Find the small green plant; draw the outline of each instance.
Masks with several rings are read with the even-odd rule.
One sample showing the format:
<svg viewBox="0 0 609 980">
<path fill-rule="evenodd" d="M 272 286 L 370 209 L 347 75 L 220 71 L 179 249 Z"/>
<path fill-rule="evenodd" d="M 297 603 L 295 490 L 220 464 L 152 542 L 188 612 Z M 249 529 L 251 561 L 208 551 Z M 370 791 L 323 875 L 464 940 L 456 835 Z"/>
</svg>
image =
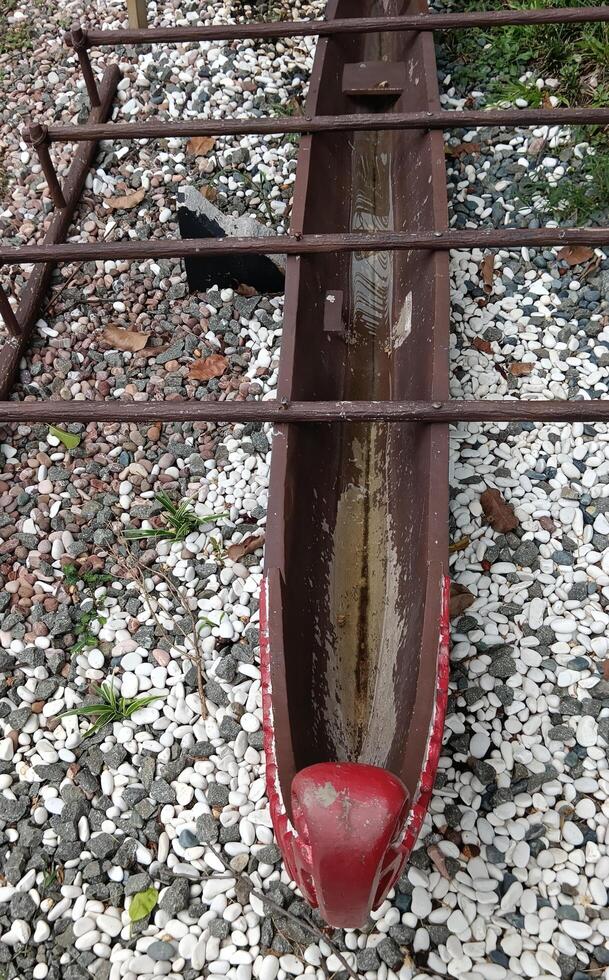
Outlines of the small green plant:
<svg viewBox="0 0 609 980">
<path fill-rule="evenodd" d="M 550 184 L 544 176 L 531 177 L 524 183 L 522 195 L 523 199 L 541 211 L 546 211 L 554 217 L 583 224 L 599 219 L 606 208 L 609 200 L 609 151 L 600 150 L 588 155 L 583 160 L 572 166 L 557 184 Z"/>
<path fill-rule="evenodd" d="M 85 567 L 81 568 L 72 562 L 63 566 L 64 583 L 73 590 L 77 590 L 89 598 L 92 607 L 80 612 L 79 618 L 74 630 L 77 640 L 71 649 L 71 653 L 75 655 L 97 644 L 98 640 L 91 627 L 94 622 L 98 622 L 101 626 L 105 625 L 108 617 L 103 614 L 104 597 L 99 598 L 94 595 L 96 589 L 112 581 L 112 576 L 105 572 Z"/>
<path fill-rule="evenodd" d="M 163 528 L 135 529 L 126 529 L 125 538 L 132 541 L 150 538 L 158 538 L 176 541 L 182 541 L 190 534 L 197 531 L 204 525 L 226 516 L 226 513 L 202 516 L 196 514 L 191 500 L 187 499 L 176 505 L 165 492 L 159 492 L 156 496 L 156 500 L 162 507 L 168 527 Z"/>
<path fill-rule="evenodd" d="M 102 627 L 107 623 L 108 617 L 102 614 L 99 606 L 93 606 L 90 610 L 82 612 L 78 621 L 75 627 L 74 632 L 78 639 L 72 647 L 70 652 L 74 655 L 78 654 L 89 648 L 97 645 L 98 639 L 97 634 L 93 633 L 90 627 L 94 622 L 98 622 Z"/>
<path fill-rule="evenodd" d="M 81 583 L 88 588 L 95 589 L 112 581 L 112 576 L 105 572 L 84 568 L 79 568 L 74 562 L 63 566 L 64 581 L 68 586 L 77 586 Z"/>
<path fill-rule="evenodd" d="M 149 888 L 134 895 L 131 901 L 128 912 L 131 923 L 137 922 L 149 916 L 156 906 L 158 901 L 158 893 L 155 888 Z"/>
<path fill-rule="evenodd" d="M 106 682 L 100 686 L 94 688 L 94 693 L 99 697 L 99 701 L 94 703 L 87 703 L 63 713 L 60 717 L 76 716 L 81 717 L 97 717 L 91 727 L 86 731 L 84 738 L 90 737 L 105 726 L 117 721 L 130 719 L 136 711 L 149 705 L 160 698 L 160 695 L 147 695 L 131 698 L 122 697 L 115 689 L 112 682 Z"/>
</svg>

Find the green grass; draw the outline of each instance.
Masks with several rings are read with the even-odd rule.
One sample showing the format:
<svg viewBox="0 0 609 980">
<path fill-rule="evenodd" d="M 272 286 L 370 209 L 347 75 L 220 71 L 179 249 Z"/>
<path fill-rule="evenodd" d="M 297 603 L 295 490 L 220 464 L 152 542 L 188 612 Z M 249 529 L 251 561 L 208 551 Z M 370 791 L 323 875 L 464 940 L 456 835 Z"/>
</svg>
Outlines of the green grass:
<svg viewBox="0 0 609 980">
<path fill-rule="evenodd" d="M 98 622 L 102 627 L 107 622 L 107 618 L 103 613 L 104 597 L 98 598 L 93 595 L 96 589 L 112 581 L 112 576 L 105 572 L 80 567 L 73 563 L 68 563 L 63 568 L 64 583 L 74 591 L 89 597 L 93 604 L 91 609 L 82 611 L 74 630 L 77 639 L 70 652 L 75 655 L 97 645 L 98 639 L 91 627 L 94 622 Z"/>
<path fill-rule="evenodd" d="M 160 492 L 156 496 L 157 501 L 163 509 L 163 516 L 167 524 L 166 528 L 132 529 L 127 529 L 125 533 L 125 539 L 134 541 L 149 538 L 157 538 L 176 541 L 182 541 L 190 534 L 199 530 L 203 526 L 227 515 L 224 513 L 212 515 L 200 516 L 195 513 L 192 500 L 186 499 L 177 504 L 164 492 Z"/>
<path fill-rule="evenodd" d="M 9 15 L 17 6 L 17 0 L 0 0 L 0 55 L 15 51 L 20 51 L 32 48 L 32 29 L 30 20 L 21 22 L 16 25 L 9 25 L 8 20 Z"/>
<path fill-rule="evenodd" d="M 609 24 L 559 24 L 551 25 L 509 26 L 502 28 L 444 32 L 440 43 L 448 59 L 456 64 L 451 74 L 457 87 L 467 90 L 473 87 L 483 87 L 492 99 L 508 98 L 522 75 L 531 70 L 540 76 L 557 78 L 559 84 L 554 93 L 564 105 L 598 105 L 599 91 L 603 100 L 609 80 Z M 459 5 L 459 10 L 522 9 L 581 6 L 580 0 L 485 0 L 484 4 L 477 0 L 467 0 Z M 588 6 L 603 6 L 603 0 L 588 0 Z"/>
<path fill-rule="evenodd" d="M 609 25 L 600 23 L 517 26 L 442 33 L 440 43 L 445 59 L 450 62 L 453 83 L 462 96 L 476 90 L 485 92 L 489 105 L 525 99 L 531 107 L 544 105 L 548 96 L 553 94 L 561 105 L 609 107 Z M 550 184 L 542 173 L 524 179 L 521 190 L 521 199 L 554 218 L 582 223 L 601 220 L 609 201 L 609 150 L 607 146 L 607 132 L 597 127 L 573 127 L 573 143 L 590 143 L 592 152 L 579 159 L 573 153 L 566 166 L 566 172 L 557 185 Z M 466 0 L 458 4 L 459 10 L 523 9 L 580 6 L 580 0 Z M 533 77 L 554 78 L 558 84 L 551 90 L 539 90 L 533 82 L 523 79 L 529 72 Z M 588 6 L 602 6 L 605 0 L 588 0 Z"/>
<path fill-rule="evenodd" d="M 160 695 L 149 695 L 133 698 L 123 698 L 115 689 L 112 682 L 106 682 L 99 687 L 94 687 L 94 692 L 99 698 L 98 702 L 83 704 L 60 715 L 61 718 L 70 716 L 95 718 L 94 722 L 84 735 L 85 739 L 91 736 L 112 722 L 130 719 L 136 711 L 149 705 L 160 698 Z"/>
</svg>

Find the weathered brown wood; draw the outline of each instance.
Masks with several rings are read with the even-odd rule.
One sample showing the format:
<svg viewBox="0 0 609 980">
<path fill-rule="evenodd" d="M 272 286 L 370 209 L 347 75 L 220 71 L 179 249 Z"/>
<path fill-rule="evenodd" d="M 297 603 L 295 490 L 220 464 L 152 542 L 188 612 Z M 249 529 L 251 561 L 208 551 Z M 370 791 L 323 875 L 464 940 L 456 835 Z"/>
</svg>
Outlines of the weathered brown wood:
<svg viewBox="0 0 609 980">
<path fill-rule="evenodd" d="M 20 360 L 28 346 L 35 324 L 40 315 L 40 307 L 56 262 L 52 255 L 42 261 L 32 272 L 20 297 L 17 312 L 19 327 L 18 335 L 9 336 L 0 349 L 0 399 L 7 397 L 11 389 Z M 66 237 L 81 196 L 89 169 L 93 161 L 97 148 L 97 142 L 88 142 L 78 146 L 63 187 L 63 193 L 67 206 L 55 212 L 51 219 L 43 247 L 51 247 Z M 100 106 L 92 111 L 92 118 L 97 122 L 107 119 L 110 113 L 117 86 L 121 76 L 117 65 L 106 69 L 100 88 Z"/>
<path fill-rule="evenodd" d="M 17 246 L 0 246 L 0 263 L 7 264 L 54 262 L 78 262 L 114 259 L 136 260 L 191 256 L 201 258 L 211 255 L 231 255 L 250 252 L 254 253 L 295 255 L 361 251 L 414 250 L 445 251 L 453 249 L 510 249 L 583 244 L 596 247 L 609 246 L 609 228 L 584 227 L 580 228 L 545 228 L 540 229 L 518 228 L 461 230 L 427 233 L 404 232 L 315 234 L 243 238 L 163 240 L 73 243 Z"/>
<path fill-rule="evenodd" d="M 111 46 L 128 44 L 171 43 L 190 41 L 209 41 L 312 36 L 325 36 L 379 32 L 412 31 L 427 31 L 484 27 L 492 28 L 513 25 L 600 22 L 609 22 L 609 6 L 595 7 L 584 6 L 575 8 L 555 8 L 412 15 L 388 17 L 347 18 L 330 21 L 293 21 L 190 27 L 117 30 L 92 30 L 87 33 L 90 46 Z"/>
<path fill-rule="evenodd" d="M 222 423 L 266 422 L 277 423 L 331 423 L 384 421 L 390 423 L 419 422 L 437 423 L 530 421 L 535 422 L 609 422 L 609 400 L 576 401 L 500 400 L 447 401 L 435 403 L 416 401 L 401 402 L 371 401 L 314 402 L 246 401 L 199 401 L 195 400 L 143 402 L 97 401 L 0 401 L 0 423 L 17 422 L 168 422 L 188 422 L 199 421 Z"/>
<path fill-rule="evenodd" d="M 342 131 L 372 131 L 414 129 L 448 130 L 452 128 L 497 127 L 584 125 L 609 126 L 609 108 L 579 107 L 497 110 L 465 110 L 401 113 L 377 113 L 335 116 L 263 118 L 153 122 L 69 125 L 49 126 L 48 133 L 49 142 L 75 142 L 92 139 L 107 140 L 161 139 L 171 137 L 226 136 L 230 135 L 308 133 Z"/>
<path fill-rule="evenodd" d="M 146 29 L 148 24 L 147 11 L 147 0 L 127 0 L 128 16 L 130 28 L 137 30 Z"/>
<path fill-rule="evenodd" d="M 11 305 L 7 294 L 2 285 L 0 283 L 0 314 L 10 335 L 15 338 L 19 337 L 21 333 L 21 327 L 14 311 Z"/>
<path fill-rule="evenodd" d="M 49 136 L 47 127 L 39 124 L 35 124 L 26 129 L 24 136 L 26 141 L 30 143 L 36 152 L 48 186 L 49 192 L 55 206 L 60 209 L 66 207 L 66 201 L 49 150 Z"/>
</svg>

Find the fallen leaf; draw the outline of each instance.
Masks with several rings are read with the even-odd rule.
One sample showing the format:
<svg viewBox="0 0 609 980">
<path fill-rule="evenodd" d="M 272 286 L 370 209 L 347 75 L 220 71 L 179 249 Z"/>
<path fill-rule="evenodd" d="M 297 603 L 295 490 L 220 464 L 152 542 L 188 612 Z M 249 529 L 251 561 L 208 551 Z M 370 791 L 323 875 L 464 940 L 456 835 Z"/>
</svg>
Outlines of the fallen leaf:
<svg viewBox="0 0 609 980">
<path fill-rule="evenodd" d="M 546 532 L 553 533 L 558 529 L 552 519 L 548 516 L 542 516 L 539 520 L 540 525 Z"/>
<path fill-rule="evenodd" d="M 464 550 L 469 546 L 470 542 L 470 537 L 465 536 L 455 542 L 451 543 L 449 547 L 449 554 L 457 553 Z"/>
<path fill-rule="evenodd" d="M 238 543 L 230 545 L 227 549 L 227 555 L 230 560 L 237 561 L 241 558 L 254 552 L 264 544 L 265 536 L 263 534 L 255 536 L 251 536 Z"/>
<path fill-rule="evenodd" d="M 499 491 L 495 489 L 487 489 L 480 495 L 480 503 L 487 521 L 493 529 L 501 533 L 505 533 L 515 530 L 519 525 L 519 521 L 515 514 L 512 506 L 506 502 Z"/>
<path fill-rule="evenodd" d="M 187 144 L 187 152 L 195 156 L 203 156 L 208 154 L 213 149 L 216 141 L 214 137 L 208 136 L 199 136 L 197 137 L 192 137 Z"/>
<path fill-rule="evenodd" d="M 595 252 L 587 246 L 583 245 L 564 246 L 558 253 L 557 258 L 562 261 L 565 261 L 569 266 L 573 266 L 584 263 L 594 258 Z"/>
<path fill-rule="evenodd" d="M 56 438 L 59 439 L 64 446 L 69 451 L 78 447 L 81 441 L 81 435 L 71 433 L 49 424 L 49 433 Z"/>
<path fill-rule="evenodd" d="M 246 284 L 239 284 L 239 285 L 236 291 L 238 295 L 246 298 L 250 298 L 258 294 L 258 290 L 254 287 L 250 286 Z"/>
<path fill-rule="evenodd" d="M 225 356 L 218 354 L 212 354 L 205 358 L 199 358 L 192 363 L 189 370 L 189 377 L 194 380 L 205 381 L 222 376 L 227 369 L 228 365 L 228 361 Z"/>
<path fill-rule="evenodd" d="M 131 922 L 136 922 L 147 917 L 156 906 L 158 899 L 158 893 L 155 888 L 150 888 L 144 891 L 136 893 L 133 897 L 130 904 L 128 913 Z"/>
<path fill-rule="evenodd" d="M 528 376 L 533 371 L 534 365 L 533 363 L 525 362 L 512 362 L 508 368 L 509 373 L 514 377 Z"/>
<path fill-rule="evenodd" d="M 118 350 L 132 352 L 137 352 L 143 349 L 146 345 L 150 335 L 144 332 L 134 331 L 130 331 L 110 324 L 103 332 L 102 335 L 103 340 L 113 348 Z"/>
<path fill-rule="evenodd" d="M 125 195 L 104 199 L 104 204 L 108 207 L 114 210 L 129 210 L 141 203 L 146 195 L 144 187 Z"/>
<path fill-rule="evenodd" d="M 602 666 L 602 671 L 604 680 L 609 681 L 609 659 L 604 659 Z"/>
<path fill-rule="evenodd" d="M 218 192 L 216 188 L 211 185 L 205 185 L 200 188 L 200 192 L 204 198 L 213 203 L 215 202 L 218 196 Z"/>
<path fill-rule="evenodd" d="M 483 259 L 480 266 L 480 273 L 482 278 L 484 291 L 488 296 L 493 292 L 494 273 L 494 257 L 492 253 L 488 253 Z"/>
<path fill-rule="evenodd" d="M 475 337 L 472 343 L 472 347 L 480 351 L 484 352 L 488 354 L 492 353 L 492 346 L 490 342 L 482 338 Z"/>
<path fill-rule="evenodd" d="M 443 877 L 450 880 L 450 874 L 446 866 L 446 860 L 445 856 L 437 844 L 432 844 L 427 849 L 427 854 L 441 875 Z"/>
<path fill-rule="evenodd" d="M 451 581 L 451 587 L 449 607 L 450 618 L 453 619 L 459 616 L 475 602 L 475 597 L 468 588 Z"/>
<path fill-rule="evenodd" d="M 480 144 L 471 142 L 467 142 L 463 143 L 460 143 L 446 148 L 446 155 L 456 158 L 460 158 L 466 155 L 478 153 L 480 150 Z"/>
</svg>

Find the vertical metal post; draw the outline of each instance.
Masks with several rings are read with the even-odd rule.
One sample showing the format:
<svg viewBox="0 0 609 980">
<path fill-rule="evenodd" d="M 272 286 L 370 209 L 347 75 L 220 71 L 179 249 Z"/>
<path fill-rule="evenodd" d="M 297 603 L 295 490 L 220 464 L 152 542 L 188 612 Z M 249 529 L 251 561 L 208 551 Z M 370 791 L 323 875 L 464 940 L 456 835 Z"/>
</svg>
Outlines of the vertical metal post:
<svg viewBox="0 0 609 980">
<path fill-rule="evenodd" d="M 66 208 L 65 198 L 52 161 L 49 150 L 48 130 L 46 126 L 33 123 L 25 133 L 25 138 L 33 147 L 36 151 L 46 179 L 52 199 L 57 208 Z"/>
<path fill-rule="evenodd" d="M 127 0 L 129 27 L 136 29 L 146 28 L 148 26 L 147 17 L 147 0 Z"/>
<path fill-rule="evenodd" d="M 10 335 L 16 338 L 20 337 L 21 333 L 21 327 L 15 313 L 12 308 L 7 294 L 1 283 L 0 285 L 0 314 L 5 324 Z"/>
<path fill-rule="evenodd" d="M 98 88 L 94 73 L 88 53 L 88 42 L 86 30 L 76 24 L 71 30 L 68 36 L 70 44 L 73 48 L 78 57 L 85 82 L 90 102 L 92 107 L 99 107 L 100 103 Z"/>
</svg>

